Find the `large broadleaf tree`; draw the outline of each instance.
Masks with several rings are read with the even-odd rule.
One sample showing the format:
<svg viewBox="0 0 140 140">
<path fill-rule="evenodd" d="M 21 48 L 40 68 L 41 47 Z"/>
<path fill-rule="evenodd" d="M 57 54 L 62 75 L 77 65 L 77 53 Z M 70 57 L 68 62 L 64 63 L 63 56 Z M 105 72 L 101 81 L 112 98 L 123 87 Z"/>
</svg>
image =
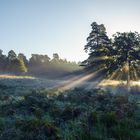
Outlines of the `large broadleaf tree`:
<svg viewBox="0 0 140 140">
<path fill-rule="evenodd" d="M 125 32 L 123 33 L 116 33 L 114 36 L 113 42 L 113 46 L 115 54 L 113 63 L 111 64 L 117 69 L 115 70 L 120 70 L 117 72 L 121 72 L 123 74 L 122 77 L 123 78 L 127 79 L 128 83 L 131 80 L 135 80 L 139 79 L 140 75 L 140 42 L 140 35 L 136 32 Z"/>
<path fill-rule="evenodd" d="M 111 76 L 114 74 L 121 75 L 119 79 L 126 79 L 128 84 L 131 79 L 135 80 L 139 79 L 140 75 L 140 37 L 139 33 L 135 32 L 129 32 L 119 33 L 119 32 L 114 35 L 112 39 L 109 39 L 109 38 L 106 33 L 106 29 L 104 25 L 100 23 L 100 25 L 95 22 L 94 22 L 90 25 L 92 26 L 92 30 L 87 39 L 87 43 L 84 48 L 87 53 L 88 53 L 89 57 L 81 64 L 84 65 L 86 69 L 90 69 L 91 70 L 96 71 L 100 69 L 104 69 L 106 76 Z M 118 76 L 112 78 L 114 78 L 114 79 Z"/>
</svg>

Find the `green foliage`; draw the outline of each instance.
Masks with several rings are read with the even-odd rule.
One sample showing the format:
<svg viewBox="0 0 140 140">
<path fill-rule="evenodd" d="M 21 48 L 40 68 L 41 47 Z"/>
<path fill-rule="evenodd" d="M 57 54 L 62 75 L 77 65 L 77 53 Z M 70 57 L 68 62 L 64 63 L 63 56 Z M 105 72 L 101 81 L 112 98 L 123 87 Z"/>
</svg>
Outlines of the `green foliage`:
<svg viewBox="0 0 140 140">
<path fill-rule="evenodd" d="M 54 53 L 52 59 L 49 58 L 48 55 L 32 54 L 31 58 L 27 59 L 25 55 L 23 53 L 19 53 L 18 55 L 12 50 L 8 52 L 8 56 L 2 54 L 2 50 L 0 50 L 0 73 L 18 74 L 24 74 L 28 72 L 28 74 L 38 76 L 46 76 L 55 77 L 63 75 L 70 73 L 74 71 L 80 70 L 81 68 L 78 63 L 74 62 L 70 62 L 65 59 L 61 59 L 57 53 Z"/>
<path fill-rule="evenodd" d="M 139 140 L 139 128 L 140 130 L 139 114 L 138 113 L 140 108 L 137 104 L 139 100 L 135 100 L 135 95 L 116 95 L 97 89 L 89 91 L 82 89 L 74 89 L 55 95 L 55 91 L 38 90 L 34 90 L 31 92 L 15 95 L 11 98 L 11 94 L 2 95 L 6 93 L 1 92 L 0 97 L 0 139 L 5 140 L 11 140 L 9 139 L 18 140 L 26 139 L 33 140 L 42 140 L 46 139 L 51 140 L 100 140 L 108 140 L 112 139 L 121 140 Z M 51 92 L 53 96 L 48 96 Z"/>
<path fill-rule="evenodd" d="M 111 59 L 111 57 L 112 57 L 110 53 L 112 49 L 111 46 L 111 41 L 107 35 L 106 32 L 106 30 L 103 24 L 99 25 L 95 22 L 94 22 L 90 25 L 92 26 L 92 30 L 87 39 L 87 45 L 85 45 L 85 51 L 89 53 L 89 55 L 88 59 L 83 62 L 84 64 L 85 62 L 86 68 L 93 70 L 97 70 L 102 68 L 106 68 Z"/>
<path fill-rule="evenodd" d="M 17 58 L 12 60 L 11 59 L 9 66 L 8 65 L 8 70 L 12 71 L 10 72 L 13 73 L 20 74 L 28 72 L 27 71 L 27 69 L 22 59 L 21 60 Z"/>
<path fill-rule="evenodd" d="M 0 71 L 3 72 L 6 70 L 6 64 L 7 66 L 6 60 L 6 56 L 1 53 L 3 52 L 0 48 Z"/>
<path fill-rule="evenodd" d="M 60 136 L 58 134 L 58 128 L 52 124 L 53 123 L 47 121 L 47 120 L 38 119 L 34 118 L 30 119 L 24 120 L 17 120 L 15 123 L 17 129 L 21 129 L 19 130 L 22 131 L 26 134 L 24 137 L 26 139 L 44 139 L 55 140 L 59 140 L 60 138 Z M 32 134 L 32 136 L 29 135 Z"/>
<path fill-rule="evenodd" d="M 112 64 L 113 68 L 114 68 L 113 71 L 119 69 L 123 72 L 126 73 L 127 73 L 127 69 L 129 70 L 130 78 L 131 79 L 136 81 L 139 76 L 139 71 L 140 53 L 140 35 L 136 32 L 130 32 L 126 33 L 118 33 L 114 35 L 113 43 L 114 49 L 114 60 Z M 110 70 L 111 72 L 111 69 Z"/>
<path fill-rule="evenodd" d="M 8 53 L 8 57 L 7 57 L 9 61 L 15 60 L 17 57 L 16 53 L 12 50 L 11 49 Z"/>
<path fill-rule="evenodd" d="M 27 71 L 27 67 L 26 67 L 24 62 L 23 59 L 19 59 L 19 72 L 24 73 L 28 72 Z"/>
<path fill-rule="evenodd" d="M 116 79 L 119 74 L 119 79 L 130 81 L 130 79 L 133 80 L 138 80 L 138 79 L 140 75 L 139 71 L 140 57 L 140 34 L 136 32 L 127 32 L 121 33 L 117 32 L 113 37 L 114 38 L 110 39 L 109 38 L 106 33 L 106 30 L 103 24 L 99 25 L 95 22 L 94 22 L 90 25 L 92 26 L 92 30 L 87 39 L 87 43 L 84 48 L 87 53 L 88 51 L 89 56 L 87 60 L 86 60 L 81 64 L 83 65 L 88 69 L 94 71 L 101 69 L 105 72 L 105 75 L 109 77 L 113 74 L 114 76 L 113 75 L 112 79 Z"/>
</svg>

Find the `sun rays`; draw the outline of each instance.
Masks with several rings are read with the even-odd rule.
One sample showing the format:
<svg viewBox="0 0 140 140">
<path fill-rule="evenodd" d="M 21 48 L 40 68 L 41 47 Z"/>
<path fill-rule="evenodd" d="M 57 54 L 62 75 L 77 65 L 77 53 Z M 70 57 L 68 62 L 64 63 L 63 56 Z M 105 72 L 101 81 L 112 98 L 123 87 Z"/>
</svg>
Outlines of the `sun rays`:
<svg viewBox="0 0 140 140">
<path fill-rule="evenodd" d="M 86 82 L 91 79 L 96 77 L 98 73 L 102 71 L 104 69 L 101 69 L 97 71 L 92 73 L 88 73 L 83 75 L 83 74 L 74 78 L 68 79 L 67 79 L 69 82 L 65 84 L 61 85 L 57 87 L 54 87 L 59 91 L 63 91 L 71 89 L 79 86 L 80 84 L 80 86 L 85 84 L 83 83 Z M 90 88 L 88 86 L 90 85 L 88 85 L 87 88 Z"/>
<path fill-rule="evenodd" d="M 139 73 L 138 72 L 137 66 L 136 68 L 135 65 L 131 65 L 131 67 L 129 66 L 127 62 L 122 66 L 122 67 L 115 70 L 108 78 L 109 79 L 102 80 L 98 85 L 98 86 L 105 87 L 109 86 L 113 86 L 118 87 L 116 86 L 123 85 L 124 87 L 128 86 L 127 79 L 129 75 L 130 80 L 129 83 L 129 88 L 133 87 L 134 89 L 136 85 L 137 86 L 140 86 L 140 82 L 138 76 Z"/>
<path fill-rule="evenodd" d="M 97 62 L 103 60 L 111 60 L 112 58 L 113 57 L 106 56 L 103 56 L 99 57 L 93 58 L 95 59 L 91 61 Z"/>
<path fill-rule="evenodd" d="M 103 67 L 99 70 L 92 72 L 85 72 L 85 71 L 75 74 L 74 73 L 70 75 L 63 77 L 57 85 L 51 88 L 52 89 L 56 91 L 56 94 L 62 93 L 67 90 L 76 88 L 77 87 L 81 87 L 86 89 L 87 90 L 93 89 L 96 88 L 101 88 L 106 89 L 109 87 L 113 87 L 117 88 L 121 86 L 123 86 L 126 90 L 128 86 L 127 79 L 128 73 L 130 77 L 129 89 L 130 88 L 135 88 L 135 86 L 140 86 L 140 81 L 138 81 L 138 71 L 137 67 L 136 67 L 132 65 L 129 69 L 128 66 L 126 63 L 123 66 L 115 70 L 111 75 L 106 78 L 105 77 L 104 73 L 106 69 Z"/>
</svg>

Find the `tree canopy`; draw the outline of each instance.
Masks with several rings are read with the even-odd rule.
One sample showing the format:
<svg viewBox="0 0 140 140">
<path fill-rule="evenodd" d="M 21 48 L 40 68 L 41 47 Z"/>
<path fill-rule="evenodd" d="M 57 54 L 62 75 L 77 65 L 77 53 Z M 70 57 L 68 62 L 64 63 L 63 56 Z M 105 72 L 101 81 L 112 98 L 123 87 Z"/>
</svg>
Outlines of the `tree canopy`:
<svg viewBox="0 0 140 140">
<path fill-rule="evenodd" d="M 140 71 L 139 73 L 140 67 L 140 34 L 136 32 L 126 32 L 122 33 L 118 32 L 114 35 L 113 34 L 113 38 L 109 38 L 107 35 L 105 26 L 101 23 L 100 25 L 95 22 L 91 23 L 92 30 L 87 39 L 87 43 L 85 46 L 84 50 L 88 53 L 89 57 L 84 61 L 82 62 L 86 69 L 89 69 L 93 71 L 96 71 L 100 69 L 104 69 L 106 76 L 114 78 L 114 79 L 118 77 L 118 74 L 120 79 L 127 79 L 137 80 L 140 76 Z"/>
<path fill-rule="evenodd" d="M 108 64 L 108 61 L 106 60 L 110 60 L 108 58 L 110 57 L 111 41 L 107 35 L 106 33 L 106 29 L 103 24 L 99 25 L 95 22 L 94 22 L 90 25 L 92 26 L 92 30 L 87 39 L 87 44 L 86 44 L 84 49 L 89 55 L 88 59 L 83 62 L 84 63 L 85 63 L 87 69 L 97 70 L 101 68 L 106 68 Z"/>
<path fill-rule="evenodd" d="M 135 80 L 139 77 L 140 63 L 140 35 L 136 32 L 126 32 L 124 33 L 116 33 L 114 36 L 113 42 L 114 52 L 115 52 L 114 55 L 113 67 L 116 69 L 120 69 L 121 72 L 125 74 L 123 74 L 124 77 L 126 72 L 127 74 L 129 71 L 130 79 Z"/>
<path fill-rule="evenodd" d="M 61 59 L 57 53 L 55 53 L 54 52 L 52 60 L 46 53 L 45 55 L 39 54 L 32 54 L 30 58 L 28 60 L 26 57 L 23 53 L 16 54 L 13 49 L 9 51 L 7 56 L 5 55 L 3 55 L 3 51 L 1 49 L 0 51 L 0 73 L 20 74 L 29 74 L 37 76 L 56 76 L 62 74 L 66 74 L 64 73 L 71 72 L 77 70 L 81 69 L 80 68 L 78 63 L 74 62 L 67 61 L 66 59 Z"/>
</svg>

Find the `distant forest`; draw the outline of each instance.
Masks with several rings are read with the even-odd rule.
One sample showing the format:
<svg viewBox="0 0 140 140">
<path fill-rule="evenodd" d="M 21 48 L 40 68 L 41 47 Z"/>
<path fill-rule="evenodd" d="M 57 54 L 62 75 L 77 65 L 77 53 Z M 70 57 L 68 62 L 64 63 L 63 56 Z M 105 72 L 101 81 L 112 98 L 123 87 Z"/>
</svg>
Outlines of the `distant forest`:
<svg viewBox="0 0 140 140">
<path fill-rule="evenodd" d="M 41 76 L 56 76 L 68 73 L 73 71 L 78 70 L 80 69 L 80 65 L 79 67 L 80 61 L 79 63 L 67 61 L 66 59 L 61 59 L 57 53 L 55 53 L 53 54 L 53 58 L 51 59 L 48 55 L 32 54 L 30 58 L 28 60 L 26 57 L 23 53 L 19 53 L 18 55 L 12 50 L 9 51 L 7 56 L 3 54 L 3 52 L 4 51 L 0 50 L 0 73 L 18 74 L 19 75 L 24 74 L 22 75 L 27 74 Z"/>
</svg>

